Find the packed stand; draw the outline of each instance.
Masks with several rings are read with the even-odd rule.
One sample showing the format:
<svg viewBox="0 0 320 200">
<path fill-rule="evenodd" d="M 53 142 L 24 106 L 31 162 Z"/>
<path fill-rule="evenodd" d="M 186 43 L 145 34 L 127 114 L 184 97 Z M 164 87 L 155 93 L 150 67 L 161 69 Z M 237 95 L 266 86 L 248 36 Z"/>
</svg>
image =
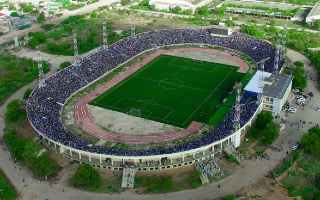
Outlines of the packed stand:
<svg viewBox="0 0 320 200">
<path fill-rule="evenodd" d="M 78 62 L 46 79 L 44 87 L 35 89 L 27 102 L 27 109 L 28 117 L 34 128 L 39 132 L 49 138 L 62 144 L 81 150 L 110 155 L 144 156 L 149 155 L 165 154 L 184 151 L 200 147 L 222 139 L 233 133 L 233 108 L 222 123 L 207 134 L 188 143 L 182 144 L 178 144 L 174 147 L 139 150 L 135 151 L 127 149 L 121 149 L 114 147 L 99 146 L 91 144 L 87 141 L 66 130 L 60 118 L 60 114 L 62 107 L 68 97 L 89 83 L 104 75 L 107 72 L 123 63 L 129 59 L 147 50 L 168 45 L 187 44 L 206 44 L 224 47 L 233 50 L 243 52 L 257 62 L 264 58 L 270 57 L 265 66 L 265 70 L 269 72 L 273 72 L 273 63 L 275 51 L 271 44 L 237 33 L 227 37 L 218 37 L 211 34 L 215 30 L 207 29 L 178 29 L 174 30 L 164 30 L 148 32 L 124 39 L 112 45 L 108 48 L 102 48 L 98 51 L 83 58 Z M 241 109 L 241 126 L 248 122 L 258 107 L 256 97 L 243 97 Z"/>
</svg>

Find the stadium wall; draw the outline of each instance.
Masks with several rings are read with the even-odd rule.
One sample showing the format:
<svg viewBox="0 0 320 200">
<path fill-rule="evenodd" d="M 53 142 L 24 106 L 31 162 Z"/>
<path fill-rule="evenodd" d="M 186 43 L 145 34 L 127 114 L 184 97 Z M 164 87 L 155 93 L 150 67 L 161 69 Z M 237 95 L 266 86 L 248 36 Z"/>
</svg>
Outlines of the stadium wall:
<svg viewBox="0 0 320 200">
<path fill-rule="evenodd" d="M 262 110 L 263 108 L 262 104 L 260 104 L 250 120 L 236 132 L 218 141 L 216 141 L 208 145 L 186 151 L 169 154 L 154 155 L 146 156 L 122 156 L 101 154 L 84 151 L 62 144 L 51 139 L 41 132 L 30 122 L 31 125 L 40 137 L 41 142 L 58 153 L 71 160 L 80 162 L 81 163 L 87 163 L 93 165 L 94 167 L 105 168 L 112 170 L 122 170 L 124 166 L 133 165 L 140 171 L 155 171 L 175 168 L 193 164 L 198 160 L 202 160 L 210 158 L 214 158 L 215 154 L 222 152 L 224 147 L 228 145 L 233 144 L 236 148 L 240 146 L 241 140 L 256 117 Z M 105 75 L 130 62 L 140 56 L 148 52 L 151 52 L 160 48 L 168 48 L 188 46 L 208 47 L 217 49 L 226 50 L 238 56 L 244 57 L 252 62 L 247 64 L 251 65 L 256 63 L 249 57 L 243 53 L 235 50 L 213 45 L 203 44 L 186 43 L 182 44 L 169 45 L 158 47 L 144 51 L 128 60 L 117 67 L 107 72 L 103 75 L 72 94 L 65 102 L 65 104 L 76 94 L 95 83 L 105 76 Z M 166 158 L 165 164 L 161 161 Z M 62 113 L 62 108 L 60 111 L 60 118 Z"/>
<path fill-rule="evenodd" d="M 263 109 L 263 105 L 260 104 L 250 120 L 237 131 L 221 140 L 215 142 L 205 146 L 190 150 L 170 154 L 166 154 L 145 156 L 121 156 L 100 154 L 83 151 L 62 144 L 52 140 L 35 128 L 31 122 L 31 124 L 34 129 L 40 136 L 44 144 L 53 149 L 67 158 L 82 163 L 87 163 L 100 168 L 107 168 L 111 170 L 122 170 L 126 166 L 135 166 L 140 171 L 149 171 L 170 169 L 193 164 L 198 160 L 202 160 L 214 157 L 217 153 L 221 153 L 226 146 L 232 144 L 236 148 L 240 146 L 241 140 L 246 132 L 250 127 L 256 117 Z M 165 157 L 166 163 L 162 162 Z"/>
</svg>

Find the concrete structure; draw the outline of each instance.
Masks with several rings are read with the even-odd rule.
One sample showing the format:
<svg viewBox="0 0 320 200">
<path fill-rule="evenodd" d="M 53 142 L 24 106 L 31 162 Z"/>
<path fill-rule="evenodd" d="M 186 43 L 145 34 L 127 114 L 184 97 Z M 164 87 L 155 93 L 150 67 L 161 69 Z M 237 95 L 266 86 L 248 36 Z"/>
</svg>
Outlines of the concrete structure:
<svg viewBox="0 0 320 200">
<path fill-rule="evenodd" d="M 168 154 L 144 156 L 126 156 L 108 155 L 88 152 L 76 149 L 57 142 L 49 138 L 36 129 L 31 122 L 32 126 L 42 138 L 43 143 L 57 152 L 69 159 L 83 163 L 87 163 L 99 168 L 104 168 L 112 170 L 122 171 L 127 166 L 134 166 L 139 171 L 154 171 L 163 170 L 181 167 L 194 164 L 195 162 L 207 159 L 211 159 L 215 157 L 215 155 L 223 152 L 223 149 L 229 145 L 232 145 L 236 148 L 240 146 L 241 140 L 253 122 L 256 117 L 262 110 L 262 104 L 260 104 L 256 111 L 248 122 L 238 130 L 232 134 L 218 141 L 216 141 L 208 145 L 186 151 Z"/>
<path fill-rule="evenodd" d="M 172 8 L 179 7 L 183 9 L 184 10 L 192 10 L 193 13 L 197 8 L 198 8 L 208 4 L 211 0 L 150 0 L 149 3 L 151 5 L 155 6 L 155 8 L 159 10 L 164 10 L 162 9 L 168 10 Z"/>
<path fill-rule="evenodd" d="M 292 88 L 292 77 L 288 75 L 275 75 L 267 72 L 257 71 L 256 73 L 246 86 L 244 90 L 249 93 L 262 94 L 263 109 L 267 111 L 271 111 L 274 115 L 278 115 L 281 111 L 283 106 L 286 102 L 289 96 L 290 92 Z"/>
<path fill-rule="evenodd" d="M 274 115 L 278 115 L 281 111 L 289 96 L 292 86 L 292 77 L 288 75 L 271 75 L 270 77 L 265 79 L 264 81 L 265 83 L 263 93 L 264 98 L 263 101 L 263 105 L 264 110 L 271 111 Z"/>
<path fill-rule="evenodd" d="M 309 13 L 306 18 L 306 23 L 312 24 L 313 23 L 318 20 L 320 20 L 320 2 L 317 2 L 314 6 Z"/>
</svg>

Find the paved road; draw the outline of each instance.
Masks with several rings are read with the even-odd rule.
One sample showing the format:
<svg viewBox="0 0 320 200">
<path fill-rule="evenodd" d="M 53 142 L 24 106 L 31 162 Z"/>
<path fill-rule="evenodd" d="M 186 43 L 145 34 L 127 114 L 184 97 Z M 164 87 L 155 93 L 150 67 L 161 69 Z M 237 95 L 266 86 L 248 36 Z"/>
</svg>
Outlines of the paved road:
<svg viewBox="0 0 320 200">
<path fill-rule="evenodd" d="M 69 11 L 70 10 L 66 10 L 62 16 L 53 18 L 46 23 L 49 23 L 56 24 L 71 16 L 79 15 L 83 15 L 91 12 L 98 9 L 99 8 L 104 6 L 108 6 L 114 3 L 120 2 L 120 0 L 99 0 L 99 1 L 92 4 L 87 5 L 78 9 Z M 4 35 L 0 37 L 0 44 L 7 43 L 5 42 L 11 41 L 16 37 L 21 37 L 25 35 L 30 32 L 34 32 L 42 30 L 39 24 L 33 24 L 30 28 L 22 30 L 18 30 Z"/>
<path fill-rule="evenodd" d="M 17 56 L 18 57 L 22 57 L 31 59 L 36 60 L 38 60 L 39 56 L 40 54 L 40 56 L 43 61 L 47 61 L 50 65 L 52 71 L 54 72 L 58 70 L 61 63 L 68 61 L 68 62 L 73 63 L 74 61 L 74 60 L 73 56 L 68 56 L 56 55 L 50 54 L 35 50 L 27 48 L 22 48 L 17 51 L 12 51 L 12 54 Z"/>
<path fill-rule="evenodd" d="M 68 177 L 63 177 L 59 183 L 54 183 L 50 184 L 46 182 L 40 182 L 32 177 L 28 171 L 24 168 L 17 167 L 10 158 L 9 154 L 3 145 L 1 145 L 0 152 L 0 166 L 14 184 L 19 192 L 22 200 L 45 200 L 43 199 L 54 200 L 58 199 L 65 200 L 86 200 L 93 199 L 98 200 L 102 199 L 117 200 L 167 200 L 171 199 L 180 200 L 206 200 L 218 198 L 241 190 L 241 188 L 251 185 L 264 176 L 280 162 L 284 158 L 289 147 L 296 142 L 309 127 L 298 128 L 294 125 L 301 120 L 310 121 L 313 123 L 319 123 L 320 113 L 313 111 L 313 106 L 320 105 L 320 95 L 316 88 L 316 82 L 311 81 L 308 87 L 307 91 L 312 91 L 315 96 L 304 110 L 299 110 L 298 114 L 293 114 L 286 116 L 287 124 L 286 128 L 276 141 L 274 145 L 283 147 L 283 151 L 279 152 L 267 150 L 271 160 L 246 160 L 241 163 L 241 167 L 235 171 L 232 175 L 216 183 L 212 183 L 194 190 L 190 190 L 166 194 L 148 195 L 139 195 L 131 192 L 127 192 L 111 195 L 107 194 L 91 193 L 77 190 L 66 185 L 65 181 Z M 294 60 L 302 60 L 307 66 L 310 62 L 302 55 L 293 51 L 289 50 L 287 55 Z M 21 97 L 28 86 L 26 86 L 13 95 L 9 100 Z M 3 120 L 3 110 L 4 106 L 0 106 L 0 129 L 4 127 Z M 308 66 L 307 72 L 313 79 L 315 75 L 314 69 Z M 0 130 L 0 138 L 4 132 Z"/>
</svg>

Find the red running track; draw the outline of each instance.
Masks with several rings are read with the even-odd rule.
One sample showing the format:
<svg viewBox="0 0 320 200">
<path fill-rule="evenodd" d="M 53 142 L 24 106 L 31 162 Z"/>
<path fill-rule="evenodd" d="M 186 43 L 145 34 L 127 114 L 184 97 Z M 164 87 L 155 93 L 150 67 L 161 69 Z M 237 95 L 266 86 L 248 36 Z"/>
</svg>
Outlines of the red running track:
<svg viewBox="0 0 320 200">
<path fill-rule="evenodd" d="M 167 50 L 159 50 L 145 57 L 141 60 L 132 65 L 125 70 L 114 77 L 111 80 L 100 86 L 98 88 L 82 98 L 74 104 L 74 118 L 77 125 L 79 125 L 82 130 L 95 137 L 104 140 L 117 143 L 134 144 L 145 144 L 166 142 L 175 140 L 183 138 L 188 136 L 192 134 L 196 134 L 203 126 L 201 123 L 193 121 L 187 128 L 180 131 L 173 131 L 157 133 L 153 133 L 140 135 L 136 135 L 125 133 L 118 133 L 104 130 L 95 123 L 91 114 L 88 109 L 87 104 L 94 99 L 134 73 L 148 63 L 158 56 L 162 54 L 173 55 L 179 51 L 204 51 L 212 53 L 214 51 L 219 52 L 219 56 L 223 56 L 223 58 L 227 60 L 231 60 L 239 65 L 239 71 L 244 72 L 248 70 L 248 66 L 243 60 L 236 56 L 231 55 L 230 53 L 218 51 L 213 49 L 195 48 L 177 48 L 179 49 Z"/>
</svg>

